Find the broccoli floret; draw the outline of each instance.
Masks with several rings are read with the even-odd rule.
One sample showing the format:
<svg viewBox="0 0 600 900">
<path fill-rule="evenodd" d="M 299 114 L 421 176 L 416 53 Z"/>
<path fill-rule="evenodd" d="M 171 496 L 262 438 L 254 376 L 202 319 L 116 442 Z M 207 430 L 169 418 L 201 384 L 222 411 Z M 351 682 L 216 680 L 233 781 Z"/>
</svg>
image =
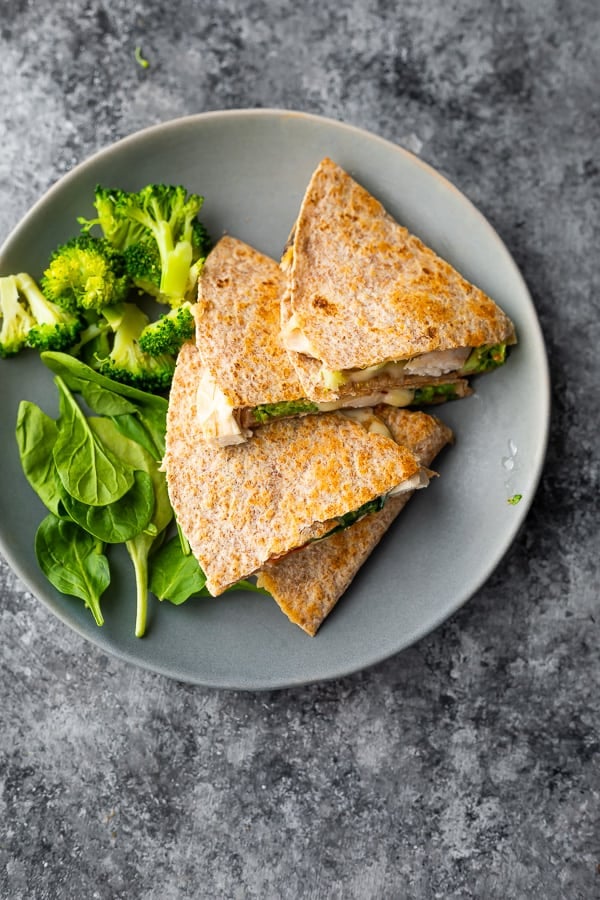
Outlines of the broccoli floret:
<svg viewBox="0 0 600 900">
<path fill-rule="evenodd" d="M 108 356 L 96 360 L 94 367 L 102 374 L 115 380 L 149 392 L 158 392 L 166 390 L 170 386 L 175 366 L 175 358 L 169 353 L 154 357 L 143 352 L 139 345 L 139 338 L 150 319 L 133 303 L 124 303 L 104 310 L 103 314 L 113 333 L 112 348 Z"/>
<path fill-rule="evenodd" d="M 84 318 L 85 326 L 81 332 L 77 344 L 70 349 L 70 353 L 81 360 L 92 368 L 97 368 L 99 360 L 106 358 L 110 354 L 112 347 L 112 329 L 104 316 L 93 313 L 87 313 Z"/>
<path fill-rule="evenodd" d="M 194 259 L 203 262 L 211 249 L 212 243 L 208 230 L 200 220 L 196 218 L 192 222 L 192 242 L 194 253 Z"/>
<path fill-rule="evenodd" d="M 153 238 L 149 236 L 125 249 L 124 254 L 126 270 L 136 287 L 155 298 L 160 300 L 161 269 L 161 261 L 158 247 Z"/>
<path fill-rule="evenodd" d="M 181 306 L 173 309 L 168 313 L 160 316 L 158 320 L 146 326 L 140 336 L 139 343 L 142 350 L 152 356 L 158 356 L 164 353 L 172 354 L 176 356 L 184 342 L 192 338 L 195 332 L 195 323 L 191 303 L 187 302 Z"/>
<path fill-rule="evenodd" d="M 97 223 L 102 228 L 105 238 L 117 249 L 125 254 L 127 270 L 136 285 L 162 302 L 174 307 L 181 305 L 187 299 L 192 299 L 195 292 L 197 279 L 210 243 L 206 230 L 196 217 L 204 200 L 199 194 L 187 194 L 185 187 L 157 184 L 147 186 L 138 192 L 128 192 L 97 187 L 95 204 L 99 214 L 97 220 L 79 221 L 88 228 Z"/>
<path fill-rule="evenodd" d="M 72 347 L 76 341 L 83 325 L 78 315 L 64 309 L 46 299 L 34 279 L 28 273 L 21 273 L 16 275 L 0 278 L 0 306 L 2 314 L 2 329 L 0 333 L 0 356 L 13 355 L 27 345 L 43 351 L 47 350 L 62 351 Z"/>
<path fill-rule="evenodd" d="M 0 358 L 5 358 L 14 355 L 26 346 L 28 334 L 36 323 L 28 308 L 21 302 L 16 276 L 11 276 L 0 277 L 0 312 L 1 316 L 0 339 Z"/>
<path fill-rule="evenodd" d="M 124 217 L 117 211 L 117 207 L 127 197 L 127 192 L 117 189 L 109 189 L 97 184 L 95 191 L 94 204 L 98 214 L 97 218 L 89 220 L 79 217 L 78 222 L 83 228 L 84 232 L 89 232 L 94 225 L 99 226 L 104 237 L 112 247 L 121 252 L 140 241 L 152 237 L 144 225 Z"/>
<path fill-rule="evenodd" d="M 41 281 L 42 290 L 47 298 L 66 309 L 73 310 L 101 310 L 105 307 L 121 302 L 127 297 L 132 285 L 125 269 L 125 261 L 122 254 L 114 249 L 107 240 L 84 233 L 62 245 L 53 253 Z"/>
<path fill-rule="evenodd" d="M 193 223 L 203 203 L 203 198 L 196 194 L 188 194 L 184 186 L 147 185 L 138 193 L 121 196 L 117 204 L 117 213 L 127 219 L 145 226 L 152 235 L 157 246 L 160 260 L 160 283 L 157 292 L 152 292 L 157 299 L 172 306 L 180 306 L 190 293 L 190 270 L 200 257 L 203 241 Z"/>
<path fill-rule="evenodd" d="M 26 273 L 21 273 L 16 276 L 18 288 L 28 304 L 36 323 L 28 333 L 27 342 L 29 346 L 42 351 L 50 350 L 55 351 L 63 351 L 73 346 L 77 340 L 83 327 L 83 322 L 79 315 L 63 308 L 47 299 L 31 276 Z"/>
</svg>

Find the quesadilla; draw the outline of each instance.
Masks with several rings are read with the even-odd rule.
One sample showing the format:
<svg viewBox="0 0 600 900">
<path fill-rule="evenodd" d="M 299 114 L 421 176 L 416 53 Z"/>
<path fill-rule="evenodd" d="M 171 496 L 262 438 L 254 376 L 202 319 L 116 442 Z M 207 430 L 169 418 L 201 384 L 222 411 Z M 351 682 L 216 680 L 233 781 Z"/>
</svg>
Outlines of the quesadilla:
<svg viewBox="0 0 600 900">
<path fill-rule="evenodd" d="M 272 421 L 256 431 L 253 440 L 241 445 L 213 447 L 203 440 L 197 418 L 197 386 L 203 365 L 196 347 L 190 342 L 180 350 L 172 385 L 167 418 L 166 450 L 163 462 L 171 503 L 180 527 L 205 574 L 207 590 L 217 596 L 233 583 L 254 573 L 267 562 L 350 524 L 375 508 L 382 508 L 388 498 L 404 491 L 424 487 L 433 473 L 422 467 L 414 455 L 381 431 L 384 426 L 369 429 L 339 413 Z"/>
<path fill-rule="evenodd" d="M 346 590 L 358 571 L 413 494 L 408 492 L 389 500 L 382 510 L 366 516 L 350 527 L 288 555 L 282 559 L 266 565 L 258 574 L 257 583 L 268 591 L 291 621 L 313 636 Z M 443 447 L 453 439 L 451 430 L 437 419 L 424 413 L 386 407 L 375 411 L 387 426 L 394 439 L 411 450 L 423 466 L 429 466 Z"/>
<path fill-rule="evenodd" d="M 279 264 L 233 236 L 224 236 L 216 245 L 206 259 L 198 286 L 198 301 L 194 308 L 196 323 L 196 343 L 203 363 L 198 389 L 198 413 L 204 438 L 215 445 L 222 446 L 244 442 L 256 427 L 278 418 L 330 411 L 345 406 L 371 406 L 383 402 L 396 406 L 441 402 L 446 399 L 463 396 L 469 391 L 466 381 L 458 379 L 435 387 L 415 381 L 414 386 L 399 389 L 384 385 L 379 389 L 357 382 L 344 395 L 343 400 L 313 401 L 307 397 L 280 338 L 280 308 L 286 281 Z"/>
<path fill-rule="evenodd" d="M 490 297 L 466 280 L 454 268 L 391 217 L 378 200 L 327 157 L 323 159 L 312 176 L 281 262 L 287 281 L 286 295 L 282 303 L 282 338 L 308 399 L 315 401 L 342 398 L 361 384 L 373 390 L 449 383 L 459 377 L 490 370 L 505 361 L 507 346 L 516 342 L 514 324 Z"/>
</svg>

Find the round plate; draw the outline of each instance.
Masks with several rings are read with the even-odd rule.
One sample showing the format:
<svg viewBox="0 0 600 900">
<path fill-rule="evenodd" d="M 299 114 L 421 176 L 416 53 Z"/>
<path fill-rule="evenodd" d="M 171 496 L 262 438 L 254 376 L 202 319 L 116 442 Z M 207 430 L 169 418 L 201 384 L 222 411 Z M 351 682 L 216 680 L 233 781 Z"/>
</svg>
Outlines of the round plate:
<svg viewBox="0 0 600 900">
<path fill-rule="evenodd" d="M 341 676 L 378 662 L 407 646 L 440 624 L 482 585 L 508 549 L 531 504 L 543 465 L 549 422 L 549 376 L 543 338 L 529 293 L 508 251 L 488 222 L 458 190 L 416 157 L 393 144 L 357 128 L 307 114 L 277 110 L 245 110 L 208 113 L 169 122 L 137 133 L 96 154 L 62 178 L 31 210 L 0 250 L 0 275 L 25 271 L 38 278 L 53 248 L 78 232 L 77 216 L 93 217 L 93 191 L 96 183 L 136 190 L 150 182 L 179 183 L 206 196 L 202 217 L 214 239 L 227 231 L 278 259 L 294 220 L 310 175 L 322 157 L 330 156 L 384 203 L 389 212 L 495 299 L 515 321 L 519 340 L 504 368 L 477 380 L 475 396 L 435 410 L 456 432 L 456 445 L 444 451 L 436 466 L 442 476 L 412 500 L 313 639 L 289 622 L 268 596 L 241 593 L 191 600 L 179 607 L 153 602 L 147 637 L 134 638 L 135 601 L 134 582 L 126 556 L 117 552 L 112 583 L 102 602 L 106 623 L 99 629 L 80 600 L 56 593 L 38 569 L 33 550 L 34 533 L 46 512 L 23 477 L 13 434 L 19 400 L 32 399 L 53 416 L 57 411 L 56 391 L 50 374 L 32 351 L 0 363 L 2 380 L 0 398 L 1 432 L 0 548 L 21 579 L 66 624 L 105 650 L 131 662 L 186 682 L 240 689 L 276 688 Z M 516 506 L 506 501 L 518 492 L 523 498 Z"/>
</svg>

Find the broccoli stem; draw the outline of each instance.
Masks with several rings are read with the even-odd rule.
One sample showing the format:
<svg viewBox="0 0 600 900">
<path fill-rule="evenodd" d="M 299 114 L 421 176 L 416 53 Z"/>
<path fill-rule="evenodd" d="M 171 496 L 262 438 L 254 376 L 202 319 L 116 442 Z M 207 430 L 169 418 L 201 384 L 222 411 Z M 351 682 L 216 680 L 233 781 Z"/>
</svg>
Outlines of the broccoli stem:
<svg viewBox="0 0 600 900">
<path fill-rule="evenodd" d="M 180 242 L 173 249 L 169 251 L 166 257 L 166 262 L 162 270 L 161 291 L 166 297 L 171 298 L 180 302 L 184 300 L 188 286 L 188 278 L 192 260 L 192 251 L 191 244 L 184 242 Z"/>
</svg>

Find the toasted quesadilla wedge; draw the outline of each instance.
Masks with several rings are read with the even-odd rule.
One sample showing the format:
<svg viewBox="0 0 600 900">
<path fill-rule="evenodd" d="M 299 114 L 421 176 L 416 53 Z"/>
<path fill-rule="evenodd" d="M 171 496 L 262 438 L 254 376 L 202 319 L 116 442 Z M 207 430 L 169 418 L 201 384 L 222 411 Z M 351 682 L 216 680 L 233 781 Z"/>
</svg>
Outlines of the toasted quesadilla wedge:
<svg viewBox="0 0 600 900">
<path fill-rule="evenodd" d="M 203 438 L 218 446 L 242 443 L 251 435 L 252 429 L 274 419 L 333 410 L 345 406 L 370 406 L 383 402 L 398 406 L 434 403 L 465 395 L 469 390 L 466 381 L 457 379 L 433 388 L 416 380 L 414 386 L 397 390 L 389 379 L 381 379 L 381 385 L 376 389 L 358 382 L 345 392 L 343 400 L 311 401 L 307 397 L 280 338 L 280 306 L 286 282 L 279 265 L 273 260 L 234 237 L 224 236 L 208 255 L 199 280 L 198 301 L 194 308 L 196 320 L 196 341 L 203 365 L 198 388 L 198 410 Z"/>
<path fill-rule="evenodd" d="M 206 588 L 216 596 L 233 583 L 252 574 L 269 561 L 327 535 L 376 508 L 381 508 L 388 498 L 402 492 L 425 486 L 432 473 L 420 465 L 416 457 L 386 434 L 378 433 L 338 413 L 275 421 L 256 431 L 253 440 L 238 446 L 213 447 L 203 440 L 197 417 L 197 385 L 203 365 L 196 347 L 188 342 L 180 351 L 170 394 L 164 463 L 170 499 L 178 522 L 206 576 Z"/>
<path fill-rule="evenodd" d="M 257 584 L 268 591 L 291 621 L 313 636 L 346 590 L 358 571 L 413 494 L 409 492 L 390 499 L 381 511 L 369 514 L 350 527 L 266 565 L 258 574 Z M 453 439 L 451 430 L 437 419 L 424 413 L 386 407 L 375 410 L 397 442 L 409 448 L 424 466 L 429 466 L 443 447 Z"/>
<path fill-rule="evenodd" d="M 359 384 L 377 390 L 385 386 L 406 387 L 441 384 L 497 367 L 505 360 L 507 346 L 516 342 L 515 329 L 509 317 L 486 294 L 463 278 L 455 269 L 390 216 L 381 204 L 332 160 L 324 158 L 312 176 L 281 263 L 287 278 L 287 290 L 282 306 L 282 340 L 291 357 L 307 398 L 316 402 L 342 398 Z"/>
</svg>

